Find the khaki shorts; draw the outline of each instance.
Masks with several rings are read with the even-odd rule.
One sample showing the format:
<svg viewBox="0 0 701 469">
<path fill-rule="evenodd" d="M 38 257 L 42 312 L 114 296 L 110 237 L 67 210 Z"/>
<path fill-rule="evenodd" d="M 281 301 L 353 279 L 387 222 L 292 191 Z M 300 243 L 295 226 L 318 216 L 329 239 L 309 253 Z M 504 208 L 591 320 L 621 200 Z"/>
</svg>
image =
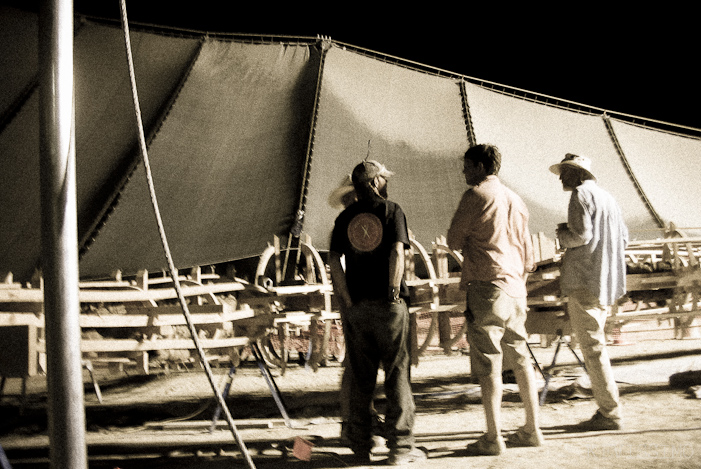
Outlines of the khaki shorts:
<svg viewBox="0 0 701 469">
<path fill-rule="evenodd" d="M 521 370 L 530 365 L 528 360 L 527 335 L 525 324 L 527 312 L 526 298 L 513 298 L 491 283 L 478 281 L 469 283 L 467 290 L 467 304 L 472 314 L 472 320 L 468 320 L 467 335 L 470 347 L 471 373 L 472 377 L 484 377 L 492 375 L 501 375 L 503 369 Z"/>
</svg>

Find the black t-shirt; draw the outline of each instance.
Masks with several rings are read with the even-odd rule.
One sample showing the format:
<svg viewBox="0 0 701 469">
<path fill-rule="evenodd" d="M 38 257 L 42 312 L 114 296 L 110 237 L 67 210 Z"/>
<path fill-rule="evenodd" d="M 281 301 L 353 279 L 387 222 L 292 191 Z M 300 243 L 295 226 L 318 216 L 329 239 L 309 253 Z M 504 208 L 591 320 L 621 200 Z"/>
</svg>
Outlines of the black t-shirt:
<svg viewBox="0 0 701 469">
<path fill-rule="evenodd" d="M 399 241 L 404 244 L 405 249 L 409 249 L 409 242 L 406 218 L 399 204 L 383 199 L 369 201 L 358 201 L 349 206 L 337 217 L 331 239 L 330 250 L 345 256 L 346 280 L 353 303 L 363 300 L 387 299 L 389 283 L 389 258 L 392 246 Z M 409 292 L 403 279 L 401 285 L 401 296 L 407 297 Z"/>
</svg>

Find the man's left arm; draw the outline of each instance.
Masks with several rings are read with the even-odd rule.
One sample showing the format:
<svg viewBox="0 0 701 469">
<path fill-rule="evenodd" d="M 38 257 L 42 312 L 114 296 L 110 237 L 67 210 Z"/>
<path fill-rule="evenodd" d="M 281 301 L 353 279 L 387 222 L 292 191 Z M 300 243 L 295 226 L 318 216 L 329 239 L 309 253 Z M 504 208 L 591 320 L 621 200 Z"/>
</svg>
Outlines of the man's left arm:
<svg viewBox="0 0 701 469">
<path fill-rule="evenodd" d="M 464 248 L 464 244 L 467 233 L 467 228 L 472 225 L 469 220 L 468 211 L 469 205 L 466 201 L 467 193 L 465 193 L 461 199 L 457 209 L 454 214 L 446 236 L 446 242 L 449 248 L 453 250 L 460 251 Z"/>
<path fill-rule="evenodd" d="M 534 248 L 531 235 L 526 222 L 526 226 L 523 233 L 524 239 L 524 281 L 527 279 L 528 275 L 536 270 L 535 255 Z"/>
<path fill-rule="evenodd" d="M 402 280 L 404 274 L 405 266 L 404 243 L 400 242 L 394 243 L 390 252 L 389 263 L 389 287 L 390 291 L 388 294 L 389 299 L 394 300 L 399 298 L 401 280 Z"/>
<path fill-rule="evenodd" d="M 629 243 L 629 232 L 622 217 L 622 215 L 620 215 L 621 219 L 621 227 L 622 235 L 624 246 L 624 248 L 627 248 Z M 620 210 L 619 208 L 619 212 L 620 214 Z"/>
<path fill-rule="evenodd" d="M 400 294 L 405 268 L 405 249 L 408 249 L 410 245 L 406 216 L 400 206 L 396 205 L 394 214 L 392 218 L 393 228 L 393 236 L 394 236 L 389 255 L 389 269 L 388 298 L 392 300 L 398 299 Z"/>
</svg>

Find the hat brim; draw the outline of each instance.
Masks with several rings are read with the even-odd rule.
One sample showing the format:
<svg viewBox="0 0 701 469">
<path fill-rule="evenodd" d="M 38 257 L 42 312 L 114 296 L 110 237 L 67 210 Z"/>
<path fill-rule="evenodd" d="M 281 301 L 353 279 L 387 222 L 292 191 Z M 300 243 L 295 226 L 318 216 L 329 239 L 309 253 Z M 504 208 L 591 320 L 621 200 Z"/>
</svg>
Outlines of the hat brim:
<svg viewBox="0 0 701 469">
<path fill-rule="evenodd" d="M 593 173 L 585 168 L 579 165 L 568 162 L 563 162 L 550 166 L 549 170 L 554 174 L 559 176 L 561 172 L 562 166 L 567 166 L 579 169 L 585 172 L 590 175 L 592 179 L 596 181 L 597 179 Z"/>
<path fill-rule="evenodd" d="M 344 209 L 343 199 L 346 195 L 355 190 L 352 185 L 344 185 L 339 187 L 332 191 L 327 200 L 330 206 L 335 209 Z"/>
</svg>

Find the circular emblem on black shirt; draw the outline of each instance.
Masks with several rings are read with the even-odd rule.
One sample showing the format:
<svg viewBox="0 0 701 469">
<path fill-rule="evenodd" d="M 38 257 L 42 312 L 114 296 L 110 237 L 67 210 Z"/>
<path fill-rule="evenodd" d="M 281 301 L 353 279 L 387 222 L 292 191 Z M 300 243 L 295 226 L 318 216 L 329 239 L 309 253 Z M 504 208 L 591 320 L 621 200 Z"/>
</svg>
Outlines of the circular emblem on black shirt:
<svg viewBox="0 0 701 469">
<path fill-rule="evenodd" d="M 357 250 L 363 252 L 368 252 L 377 248 L 381 243 L 383 235 L 383 230 L 382 223 L 376 215 L 369 213 L 360 213 L 353 218 L 349 223 L 347 232 L 350 243 Z"/>
</svg>

